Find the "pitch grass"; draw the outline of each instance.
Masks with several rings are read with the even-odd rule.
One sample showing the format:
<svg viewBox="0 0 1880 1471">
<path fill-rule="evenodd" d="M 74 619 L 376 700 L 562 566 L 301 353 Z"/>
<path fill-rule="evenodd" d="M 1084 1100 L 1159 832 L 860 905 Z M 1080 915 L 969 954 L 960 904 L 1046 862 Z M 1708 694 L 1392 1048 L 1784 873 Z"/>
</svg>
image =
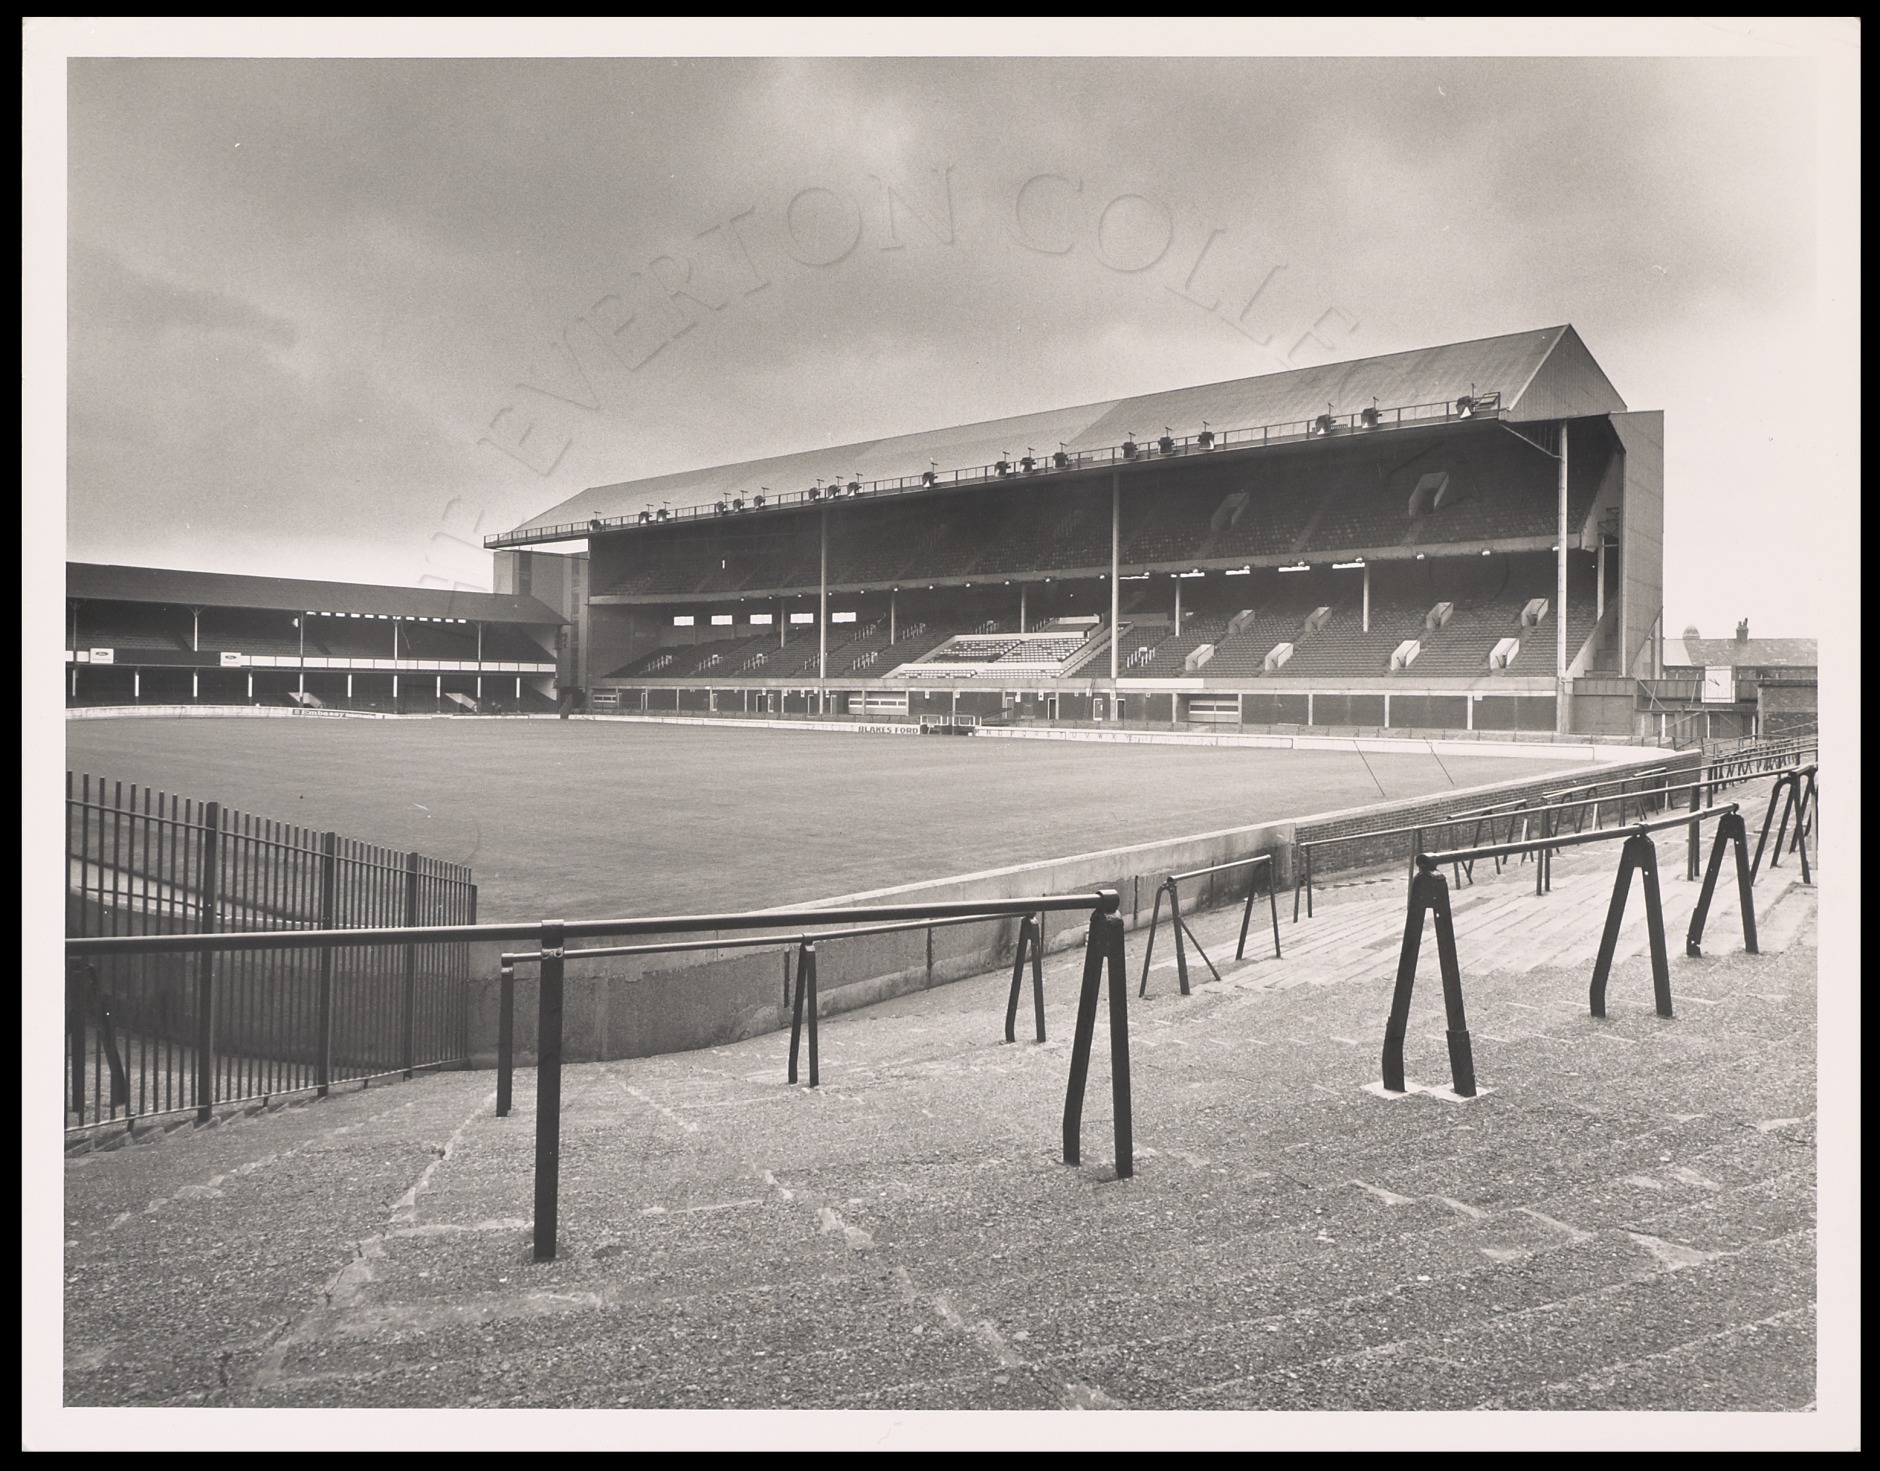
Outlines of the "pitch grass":
<svg viewBox="0 0 1880 1471">
<path fill-rule="evenodd" d="M 483 920 L 725 911 L 781 905 L 1367 803 L 1437 791 L 1545 773 L 1546 763 L 1524 758 L 1330 752 L 892 736 L 600 722 L 216 720 L 121 718 L 67 724 L 68 769 L 163 791 L 472 866 Z"/>
</svg>

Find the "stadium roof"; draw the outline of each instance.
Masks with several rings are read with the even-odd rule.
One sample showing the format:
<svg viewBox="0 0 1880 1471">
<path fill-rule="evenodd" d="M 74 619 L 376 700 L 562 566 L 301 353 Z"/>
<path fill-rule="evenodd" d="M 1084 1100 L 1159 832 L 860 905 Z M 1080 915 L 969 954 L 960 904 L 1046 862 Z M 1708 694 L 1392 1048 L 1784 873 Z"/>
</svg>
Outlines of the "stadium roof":
<svg viewBox="0 0 1880 1471">
<path fill-rule="evenodd" d="M 564 528 L 576 540 L 593 519 L 630 516 L 648 507 L 698 505 L 761 492 L 799 492 L 812 482 L 839 477 L 870 481 L 919 476 L 936 462 L 941 469 L 985 465 L 1032 448 L 1046 457 L 1062 444 L 1071 455 L 1115 447 L 1131 434 L 1152 441 L 1168 426 L 1175 436 L 1193 436 L 1205 422 L 1217 433 L 1267 426 L 1297 426 L 1327 412 L 1351 416 L 1375 404 L 1385 411 L 1451 403 L 1461 396 L 1500 395 L 1500 419 L 1516 421 L 1552 420 L 1625 411 L 1627 407 L 1570 325 L 1565 325 L 972 424 L 812 450 L 589 488 L 488 544 L 521 544 L 548 528 Z"/>
<path fill-rule="evenodd" d="M 68 562 L 66 566 L 66 597 L 100 601 L 146 602 L 175 606 L 353 613 L 406 617 L 453 618 L 492 623 L 535 625 L 561 624 L 566 620 L 535 597 L 462 591 L 329 582 L 142 567 Z"/>
<path fill-rule="evenodd" d="M 1663 661 L 1669 667 L 1818 667 L 1817 641 L 1813 639 L 1755 638 L 1744 639 L 1694 638 L 1667 639 Z"/>
</svg>

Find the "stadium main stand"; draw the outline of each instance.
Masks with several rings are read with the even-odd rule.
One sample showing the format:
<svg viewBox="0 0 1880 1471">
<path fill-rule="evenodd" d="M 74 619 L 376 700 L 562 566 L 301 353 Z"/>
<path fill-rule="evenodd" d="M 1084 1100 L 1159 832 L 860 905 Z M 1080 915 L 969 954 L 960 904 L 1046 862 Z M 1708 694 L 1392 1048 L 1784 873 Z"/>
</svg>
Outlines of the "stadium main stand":
<svg viewBox="0 0 1880 1471">
<path fill-rule="evenodd" d="M 256 577 L 168 569 L 67 563 L 67 701 L 73 705 L 287 706 L 426 714 L 556 708 L 559 645 L 566 620 L 536 597 Z"/>
<path fill-rule="evenodd" d="M 1256 726 L 1262 712 L 1440 711 L 1464 725 L 1638 739 L 1654 735 L 1655 707 L 1643 688 L 1661 672 L 1663 416 L 1629 410 L 1572 328 L 1556 327 L 915 435 L 594 487 L 487 543 L 499 552 L 584 541 L 590 574 L 578 624 L 590 684 L 619 709 L 906 710 L 909 721 L 941 707 L 992 721 L 1050 707 L 1092 724 L 1183 725 L 1190 708 L 1215 725 L 1233 714 Z M 1043 641 L 1057 619 L 1075 619 L 1076 643 Z M 1018 698 L 1041 687 L 1079 696 L 1073 702 Z"/>
</svg>

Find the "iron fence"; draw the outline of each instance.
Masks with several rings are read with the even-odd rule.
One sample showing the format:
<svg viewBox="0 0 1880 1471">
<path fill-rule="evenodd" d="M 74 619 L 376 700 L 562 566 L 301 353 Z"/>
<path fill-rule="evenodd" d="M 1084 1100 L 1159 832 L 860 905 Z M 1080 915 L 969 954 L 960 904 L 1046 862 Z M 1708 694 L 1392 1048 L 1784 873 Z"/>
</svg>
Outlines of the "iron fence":
<svg viewBox="0 0 1880 1471">
<path fill-rule="evenodd" d="M 1115 1171 L 1119 1179 L 1133 1175 L 1133 1144 L 1123 922 L 1116 890 L 1100 889 L 1090 893 L 979 901 L 960 901 L 692 916 L 495 924 L 439 924 L 264 932 L 185 933 L 67 938 L 68 964 L 134 956 L 194 955 L 206 965 L 219 955 L 313 953 L 398 945 L 407 949 L 438 944 L 533 939 L 539 948 L 527 955 L 508 955 L 505 980 L 518 959 L 538 962 L 534 1255 L 538 1262 L 555 1259 L 558 1226 L 565 964 L 584 952 L 565 948 L 570 938 L 655 936 L 794 927 L 800 954 L 813 954 L 813 938 L 802 926 L 862 924 L 851 936 L 900 920 L 930 922 L 1001 917 L 1033 921 L 1044 913 L 1090 910 L 1085 956 L 1062 1120 L 1063 1160 L 1080 1164 L 1083 1108 L 1099 1000 L 1107 993 Z M 798 1008 L 815 1016 L 814 962 L 798 976 Z M 776 943 L 775 935 L 758 938 L 757 944 Z"/>
<path fill-rule="evenodd" d="M 1655 766 L 1489 805 L 1403 823 L 1298 840 L 1296 847 L 1293 920 L 1298 921 L 1302 895 L 1307 919 L 1314 916 L 1315 878 L 1331 868 L 1363 868 L 1384 858 L 1393 840 L 1408 838 L 1406 858 L 1410 860 L 1428 843 L 1465 848 L 1483 843 L 1500 844 L 1604 827 L 1610 820 L 1622 828 L 1665 811 L 1673 799 L 1687 794 L 1695 809 L 1732 786 L 1792 769 L 1819 748 L 1812 738 L 1763 742 L 1678 770 Z M 1538 855 L 1537 882 L 1545 887 L 1548 845 L 1529 850 Z M 1455 882 L 1473 878 L 1473 858 L 1458 859 Z M 1696 833 L 1693 825 L 1688 877 L 1697 879 Z M 1326 854 L 1347 848 L 1343 862 L 1328 862 Z M 1494 858 L 1497 873 L 1503 858 Z"/>
<path fill-rule="evenodd" d="M 218 1106 L 460 1062 L 467 1057 L 467 951 L 465 945 L 385 945 L 344 949 L 138 952 L 73 956 L 66 966 L 65 1048 L 66 1126 L 71 1129 L 192 1109 L 203 1120 Z M 67 938 L 144 937 L 259 931 L 328 930 L 475 922 L 476 891 L 468 868 L 139 786 L 68 773 L 66 798 Z"/>
</svg>

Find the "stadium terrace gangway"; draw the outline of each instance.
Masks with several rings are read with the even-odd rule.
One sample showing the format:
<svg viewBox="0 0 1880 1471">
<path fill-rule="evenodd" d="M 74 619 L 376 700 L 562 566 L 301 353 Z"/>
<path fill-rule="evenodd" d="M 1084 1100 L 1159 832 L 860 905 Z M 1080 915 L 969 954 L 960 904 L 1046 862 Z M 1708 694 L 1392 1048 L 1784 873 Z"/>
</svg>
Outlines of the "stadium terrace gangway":
<svg viewBox="0 0 1880 1471">
<path fill-rule="evenodd" d="M 1168 433 L 1139 443 L 1131 436 L 1118 445 L 1001 460 L 986 464 L 868 480 L 835 478 L 806 490 L 761 493 L 678 507 L 665 507 L 500 533 L 483 539 L 487 550 L 578 539 L 600 531 L 700 521 L 782 508 L 1038 478 L 1159 461 L 1193 454 L 1261 448 L 1328 437 L 1498 416 L 1502 397 L 1498 390 L 1457 399 L 1387 408 L 1372 406 L 1350 414 L 1324 414 L 1313 418 L 1176 436 Z"/>
<path fill-rule="evenodd" d="M 377 946 L 537 940 L 539 962 L 533 1252 L 537 1262 L 555 1258 L 558 1220 L 564 969 L 569 938 L 652 936 L 734 930 L 804 930 L 827 925 L 872 927 L 897 920 L 925 922 L 1013 917 L 1025 920 L 1050 912 L 1090 911 L 1086 953 L 1062 1121 L 1063 1160 L 1080 1164 L 1082 1112 L 1099 992 L 1107 989 L 1116 1176 L 1134 1175 L 1123 918 L 1117 891 L 1103 888 L 1092 893 L 1018 898 L 663 917 L 279 931 L 258 931 L 67 938 L 67 965 L 110 956 L 191 954 L 203 957 L 222 952 L 317 950 Z"/>
<path fill-rule="evenodd" d="M 1384 1091 L 1399 1094 L 1406 1092 L 1403 1050 L 1425 916 L 1434 917 L 1444 1002 L 1453 1094 L 1466 1099 L 1477 1095 L 1471 1038 L 1467 1028 L 1448 886 L 1441 869 L 1488 858 L 1533 853 L 1539 858 L 1552 850 L 1623 840 L 1624 844 L 1589 991 L 1590 1012 L 1595 1019 L 1606 1016 L 1606 990 L 1633 873 L 1641 875 L 1657 1015 L 1669 1019 L 1673 1014 L 1666 943 L 1652 832 L 1714 820 L 1719 824 L 1706 875 L 1686 940 L 1686 955 L 1698 958 L 1710 904 L 1727 847 L 1733 847 L 1746 953 L 1758 952 L 1745 823 L 1735 803 L 1630 826 L 1448 851 L 1416 852 L 1409 888 L 1406 921 L 1392 1004 L 1386 1025 L 1382 1061 Z"/>
</svg>

